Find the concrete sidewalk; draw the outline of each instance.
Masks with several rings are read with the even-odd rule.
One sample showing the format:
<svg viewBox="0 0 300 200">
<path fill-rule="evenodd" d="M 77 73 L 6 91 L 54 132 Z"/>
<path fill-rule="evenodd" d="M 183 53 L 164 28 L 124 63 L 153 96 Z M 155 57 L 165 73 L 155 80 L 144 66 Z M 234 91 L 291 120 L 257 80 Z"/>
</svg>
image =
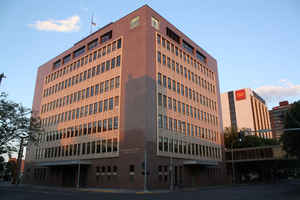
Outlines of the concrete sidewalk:
<svg viewBox="0 0 300 200">
<path fill-rule="evenodd" d="M 92 192 L 111 193 L 119 193 L 138 194 L 143 194 L 162 193 L 167 193 L 171 191 L 169 190 L 153 190 L 149 191 L 139 190 L 121 189 L 107 188 L 77 188 L 65 187 L 47 186 L 40 185 L 22 184 L 17 184 L 19 185 L 12 184 L 9 182 L 0 182 L 0 187 L 10 187 L 21 188 L 36 189 L 58 191 L 70 191 L 77 192 L 75 191 Z"/>
<path fill-rule="evenodd" d="M 66 187 L 46 186 L 40 185 L 22 184 L 16 185 L 12 184 L 9 182 L 0 182 L 0 187 L 11 187 L 20 188 L 37 189 L 51 191 L 63 191 L 78 192 L 82 191 L 83 192 L 90 192 L 111 193 L 117 193 L 138 194 L 157 194 L 175 192 L 182 192 L 201 191 L 230 188 L 239 187 L 245 187 L 251 185 L 263 185 L 266 183 L 250 184 L 238 184 L 232 185 L 230 184 L 226 185 L 204 186 L 200 187 L 184 188 L 178 188 L 172 191 L 168 190 L 151 190 L 147 191 L 141 190 L 119 189 L 109 188 L 81 188 L 77 189 L 77 188 Z M 300 185 L 300 180 L 285 180 L 275 184 L 280 184 L 286 182 L 292 182 L 299 183 Z"/>
</svg>

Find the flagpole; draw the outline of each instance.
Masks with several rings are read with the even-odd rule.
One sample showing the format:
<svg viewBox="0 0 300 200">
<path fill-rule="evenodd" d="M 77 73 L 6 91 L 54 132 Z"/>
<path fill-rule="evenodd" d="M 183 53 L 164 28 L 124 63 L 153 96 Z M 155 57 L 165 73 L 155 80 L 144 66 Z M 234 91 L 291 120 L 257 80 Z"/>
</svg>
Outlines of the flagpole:
<svg viewBox="0 0 300 200">
<path fill-rule="evenodd" d="M 92 33 L 92 29 L 93 21 L 93 13 L 91 17 L 90 30 L 90 35 Z"/>
</svg>

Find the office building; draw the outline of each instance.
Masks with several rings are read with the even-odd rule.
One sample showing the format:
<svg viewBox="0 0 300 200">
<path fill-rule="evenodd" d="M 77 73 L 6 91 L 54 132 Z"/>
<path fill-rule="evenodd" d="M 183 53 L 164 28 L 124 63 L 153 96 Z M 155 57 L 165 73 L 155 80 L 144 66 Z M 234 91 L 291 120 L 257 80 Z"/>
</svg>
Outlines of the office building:
<svg viewBox="0 0 300 200">
<path fill-rule="evenodd" d="M 269 113 L 266 105 L 265 100 L 252 90 L 248 88 L 238 90 L 226 92 L 221 94 L 222 113 L 223 123 L 223 128 L 230 127 L 234 127 L 240 130 L 244 128 L 250 130 L 252 135 L 256 135 L 265 138 L 272 138 L 272 132 L 254 132 L 260 130 L 269 130 L 271 129 Z"/>
<path fill-rule="evenodd" d="M 101 28 L 75 44 L 69 49 L 39 67 L 37 77 L 32 111 L 37 111 L 45 130 L 38 145 L 31 145 L 26 153 L 25 180 L 32 183 L 75 187 L 77 184 L 88 187 L 141 189 L 145 187 L 149 189 L 213 184 L 224 183 L 226 173 L 224 169 L 222 150 L 222 125 L 217 61 L 180 31 L 148 6 L 146 5 L 126 16 Z"/>
<path fill-rule="evenodd" d="M 279 103 L 279 106 L 273 107 L 272 110 L 269 111 L 270 116 L 271 124 L 273 135 L 274 138 L 279 139 L 280 139 L 280 137 L 283 133 L 284 132 L 283 130 L 285 125 L 284 123 L 285 117 L 291 105 L 288 101 L 283 101 Z"/>
</svg>

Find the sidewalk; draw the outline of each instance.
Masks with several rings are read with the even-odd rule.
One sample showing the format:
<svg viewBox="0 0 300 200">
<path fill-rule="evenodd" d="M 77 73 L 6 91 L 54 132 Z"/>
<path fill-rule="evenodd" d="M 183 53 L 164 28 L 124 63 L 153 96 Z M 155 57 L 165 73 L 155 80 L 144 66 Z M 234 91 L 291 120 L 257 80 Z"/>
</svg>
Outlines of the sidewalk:
<svg viewBox="0 0 300 200">
<path fill-rule="evenodd" d="M 0 187 L 12 187 L 19 188 L 38 189 L 46 190 L 59 191 L 69 191 L 74 192 L 79 191 L 88 192 L 92 192 L 111 193 L 119 193 L 138 194 L 144 194 L 163 193 L 167 193 L 171 191 L 167 190 L 153 190 L 149 191 L 139 190 L 121 189 L 107 188 L 81 188 L 77 189 L 77 188 L 66 187 L 46 186 L 39 185 L 23 184 L 16 185 L 9 182 L 0 182 Z"/>
<path fill-rule="evenodd" d="M 176 189 L 172 191 L 165 189 L 167 190 L 151 190 L 147 191 L 141 190 L 119 189 L 109 188 L 78 188 L 80 189 L 75 188 L 48 186 L 37 185 L 25 184 L 14 185 L 9 182 L 0 182 L 0 187 L 12 187 L 19 188 L 38 189 L 52 191 L 63 191 L 78 192 L 82 191 L 83 192 L 90 192 L 111 193 L 117 193 L 138 194 L 159 194 L 164 193 L 177 192 L 181 191 L 181 192 L 202 191 L 208 190 L 223 189 L 237 187 L 244 187 L 244 186 L 265 184 L 266 183 L 254 184 L 236 184 L 232 185 L 232 184 L 225 185 L 203 186 L 199 187 L 185 188 Z M 275 184 L 278 184 L 286 182 L 292 182 L 295 184 L 299 184 L 300 186 L 300 180 L 284 180 Z"/>
</svg>

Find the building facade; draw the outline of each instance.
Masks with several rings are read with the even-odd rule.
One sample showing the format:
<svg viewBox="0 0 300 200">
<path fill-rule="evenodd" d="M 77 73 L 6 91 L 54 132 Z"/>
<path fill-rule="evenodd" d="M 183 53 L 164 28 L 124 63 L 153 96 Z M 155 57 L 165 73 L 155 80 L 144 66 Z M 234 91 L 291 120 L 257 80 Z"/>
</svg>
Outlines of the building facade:
<svg viewBox="0 0 300 200">
<path fill-rule="evenodd" d="M 285 125 L 284 122 L 285 117 L 291 105 L 288 101 L 283 101 L 279 103 L 279 106 L 273 107 L 272 110 L 269 111 L 270 116 L 271 124 L 273 135 L 274 138 L 279 139 L 280 139 L 280 137 L 283 133 L 284 132 L 283 130 Z"/>
<path fill-rule="evenodd" d="M 248 88 L 244 89 L 239 90 L 226 92 L 221 94 L 222 109 L 223 127 L 234 127 L 239 130 L 245 128 L 251 131 L 265 130 L 266 129 L 270 130 L 271 128 L 269 113 L 265 102 L 259 95 L 252 90 Z M 272 138 L 272 132 L 252 132 L 252 134 L 265 138 Z"/>
<path fill-rule="evenodd" d="M 148 6 L 146 5 L 126 16 L 98 30 L 77 43 L 71 48 L 39 67 L 36 82 L 33 110 L 41 120 L 45 133 L 40 136 L 39 144 L 29 146 L 26 153 L 25 182 L 39 184 L 70 186 L 80 185 L 89 187 L 126 188 L 142 189 L 168 188 L 174 185 L 188 186 L 224 183 L 226 174 L 223 162 L 222 122 L 217 64 L 216 60 Z"/>
</svg>

